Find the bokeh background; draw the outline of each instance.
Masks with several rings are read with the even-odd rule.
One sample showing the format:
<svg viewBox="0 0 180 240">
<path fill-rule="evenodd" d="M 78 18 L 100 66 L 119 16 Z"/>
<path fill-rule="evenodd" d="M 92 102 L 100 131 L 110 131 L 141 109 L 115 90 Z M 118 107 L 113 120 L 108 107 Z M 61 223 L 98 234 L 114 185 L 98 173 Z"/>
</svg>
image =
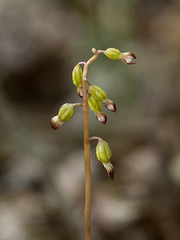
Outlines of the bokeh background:
<svg viewBox="0 0 180 240">
<path fill-rule="evenodd" d="M 136 65 L 129 66 L 119 61 L 113 61 L 102 55 L 90 66 L 88 80 L 93 84 L 101 86 L 107 93 L 109 98 L 115 100 L 117 107 L 117 113 L 107 112 L 108 120 L 105 126 L 97 121 L 92 112 L 90 112 L 90 136 L 100 136 L 108 142 L 112 150 L 112 162 L 115 167 L 115 180 L 111 182 L 100 162 L 96 159 L 95 152 L 96 141 L 91 143 L 92 184 L 92 239 L 101 240 L 180 240 L 180 234 L 180 82 L 179 77 L 180 55 L 180 0 L 85 0 L 50 0 L 0 0 L 0 163 L 0 240 L 71 240 L 84 239 L 84 178 L 82 109 L 77 107 L 75 115 L 57 131 L 52 131 L 49 126 L 50 118 L 57 114 L 59 108 L 63 103 L 81 101 L 71 80 L 72 69 L 80 61 L 87 61 L 92 55 L 91 48 L 101 49 L 114 47 L 124 51 L 131 51 L 137 55 Z"/>
</svg>

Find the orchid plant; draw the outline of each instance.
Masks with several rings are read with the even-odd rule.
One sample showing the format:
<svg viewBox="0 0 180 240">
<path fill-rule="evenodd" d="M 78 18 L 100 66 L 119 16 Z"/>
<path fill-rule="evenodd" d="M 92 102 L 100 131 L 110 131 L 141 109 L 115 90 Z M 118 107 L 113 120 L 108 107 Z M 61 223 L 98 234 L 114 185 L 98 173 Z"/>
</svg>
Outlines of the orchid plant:
<svg viewBox="0 0 180 240">
<path fill-rule="evenodd" d="M 103 165 L 112 181 L 114 178 L 114 167 L 110 161 L 112 153 L 110 148 L 107 142 L 101 138 L 96 136 L 89 137 L 89 107 L 94 113 L 98 121 L 105 124 L 107 120 L 107 116 L 102 110 L 102 104 L 109 110 L 116 113 L 116 107 L 115 103 L 111 100 L 107 98 L 106 92 L 101 88 L 99 86 L 93 85 L 87 80 L 88 67 L 99 55 L 101 53 L 105 55 L 110 59 L 115 60 L 120 60 L 127 64 L 134 64 L 133 59 L 136 59 L 136 56 L 130 52 L 126 52 L 122 53 L 117 49 L 113 48 L 109 48 L 105 50 L 97 50 L 93 47 L 92 51 L 94 55 L 86 62 L 79 62 L 74 68 L 72 72 L 72 80 L 77 89 L 77 94 L 83 99 L 82 103 L 66 103 L 61 106 L 57 115 L 52 118 L 50 122 L 51 129 L 57 129 L 65 122 L 71 119 L 74 114 L 74 108 L 77 106 L 83 106 L 84 137 L 84 152 L 85 174 L 85 234 L 85 240 L 91 240 L 90 224 L 91 204 L 91 179 L 90 156 L 90 140 L 97 140 L 98 142 L 96 148 L 96 155 L 98 159 Z M 82 70 L 81 65 L 84 65 Z"/>
</svg>

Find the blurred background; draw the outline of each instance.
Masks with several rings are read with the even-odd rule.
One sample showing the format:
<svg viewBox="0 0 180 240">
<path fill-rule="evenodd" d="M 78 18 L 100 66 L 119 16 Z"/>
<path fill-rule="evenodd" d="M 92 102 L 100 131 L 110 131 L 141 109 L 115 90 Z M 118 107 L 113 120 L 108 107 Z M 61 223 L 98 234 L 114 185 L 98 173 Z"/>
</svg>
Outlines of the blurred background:
<svg viewBox="0 0 180 240">
<path fill-rule="evenodd" d="M 109 143 L 112 151 L 112 162 L 115 167 L 115 178 L 112 183 L 95 155 L 96 140 L 91 145 L 92 187 L 92 240 L 180 240 L 180 91 L 179 69 L 180 63 L 180 0 L 110 0 L 68 0 L 64 1 L 60 0 L 0 0 L 0 164 L 0 240 L 71 240 L 84 239 L 84 178 L 82 109 L 77 107 L 74 117 L 55 132 L 49 128 L 49 120 L 55 115 L 62 104 L 82 101 L 76 94 L 76 87 L 72 84 L 71 75 L 73 67 L 80 61 L 86 61 L 92 56 L 91 47 L 98 49 L 117 48 L 123 52 L 130 51 L 137 55 L 136 65 L 129 66 L 120 61 L 113 61 L 102 55 L 89 67 L 88 80 L 104 89 L 110 99 L 114 100 L 117 106 L 117 114 L 103 110 L 109 118 L 105 126 L 97 121 L 94 114 L 90 111 L 90 136 L 100 136 Z"/>
</svg>

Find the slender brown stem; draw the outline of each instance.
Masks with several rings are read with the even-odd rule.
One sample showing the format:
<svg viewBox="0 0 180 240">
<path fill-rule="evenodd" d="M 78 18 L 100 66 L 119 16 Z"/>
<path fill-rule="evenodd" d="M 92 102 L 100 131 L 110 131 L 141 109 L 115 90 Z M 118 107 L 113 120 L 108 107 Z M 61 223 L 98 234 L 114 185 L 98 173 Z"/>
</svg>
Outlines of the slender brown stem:
<svg viewBox="0 0 180 240">
<path fill-rule="evenodd" d="M 85 213 L 84 211 L 85 217 L 85 240 L 89 240 L 91 239 L 90 228 L 90 220 L 91 202 L 91 178 L 90 159 L 90 151 L 89 132 L 89 117 L 88 112 L 87 93 L 87 88 L 86 81 L 87 80 L 83 79 L 83 104 L 84 102 L 83 109 L 84 128 L 84 153 L 85 171 Z"/>
<path fill-rule="evenodd" d="M 85 218 L 85 240 L 91 240 L 90 223 L 91 203 L 91 177 L 90 158 L 90 150 L 89 131 L 89 120 L 88 105 L 87 86 L 87 75 L 89 64 L 91 63 L 97 58 L 98 54 L 99 53 L 95 53 L 95 55 L 86 62 L 88 63 L 84 63 L 83 76 L 83 110 L 84 130 L 84 152 L 85 172 L 85 212 L 84 210 Z"/>
</svg>

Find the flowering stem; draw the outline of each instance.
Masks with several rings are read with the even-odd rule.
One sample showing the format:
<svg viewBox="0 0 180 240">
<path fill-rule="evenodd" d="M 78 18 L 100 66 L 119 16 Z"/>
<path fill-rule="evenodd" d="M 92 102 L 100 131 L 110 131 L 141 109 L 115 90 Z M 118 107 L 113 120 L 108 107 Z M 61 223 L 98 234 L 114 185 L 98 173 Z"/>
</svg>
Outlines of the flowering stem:
<svg viewBox="0 0 180 240">
<path fill-rule="evenodd" d="M 73 83 L 77 88 L 77 94 L 81 97 L 83 97 L 83 103 L 77 103 L 73 104 L 67 103 L 61 106 L 57 115 L 52 118 L 50 122 L 50 126 L 52 129 L 56 129 L 60 127 L 64 122 L 69 120 L 74 114 L 74 106 L 83 106 L 84 137 L 84 152 L 85 174 L 85 212 L 84 210 L 85 218 L 85 240 L 91 240 L 90 224 L 91 202 L 91 180 L 90 157 L 90 140 L 98 140 L 98 143 L 96 147 L 96 153 L 98 160 L 100 160 L 106 169 L 112 181 L 114 177 L 114 166 L 110 163 L 111 151 L 107 142 L 100 138 L 96 136 L 89 138 L 89 119 L 88 104 L 94 113 L 98 121 L 105 124 L 107 120 L 107 116 L 101 110 L 101 101 L 107 109 L 111 111 L 116 112 L 116 105 L 112 100 L 108 99 L 104 90 L 97 86 L 90 84 L 87 80 L 88 67 L 98 56 L 101 53 L 105 54 L 109 58 L 115 60 L 121 60 L 127 64 L 133 64 L 132 60 L 137 58 L 134 54 L 130 52 L 121 53 L 118 49 L 113 48 L 109 48 L 105 50 L 96 50 L 94 47 L 91 51 L 95 54 L 86 62 L 79 62 L 74 68 L 72 72 L 72 77 Z M 83 72 L 80 65 L 83 65 Z M 89 91 L 89 96 L 88 94 L 87 87 Z"/>
<path fill-rule="evenodd" d="M 91 203 L 91 178 L 90 159 L 90 150 L 89 131 L 89 120 L 88 105 L 87 86 L 87 78 L 88 68 L 91 63 L 97 58 L 98 54 L 98 52 L 96 52 L 93 56 L 93 57 L 89 59 L 86 63 L 83 63 L 84 65 L 82 81 L 83 79 L 83 111 L 84 131 L 84 153 L 85 173 L 85 212 L 84 210 L 85 218 L 85 240 L 91 240 L 90 223 Z"/>
</svg>

